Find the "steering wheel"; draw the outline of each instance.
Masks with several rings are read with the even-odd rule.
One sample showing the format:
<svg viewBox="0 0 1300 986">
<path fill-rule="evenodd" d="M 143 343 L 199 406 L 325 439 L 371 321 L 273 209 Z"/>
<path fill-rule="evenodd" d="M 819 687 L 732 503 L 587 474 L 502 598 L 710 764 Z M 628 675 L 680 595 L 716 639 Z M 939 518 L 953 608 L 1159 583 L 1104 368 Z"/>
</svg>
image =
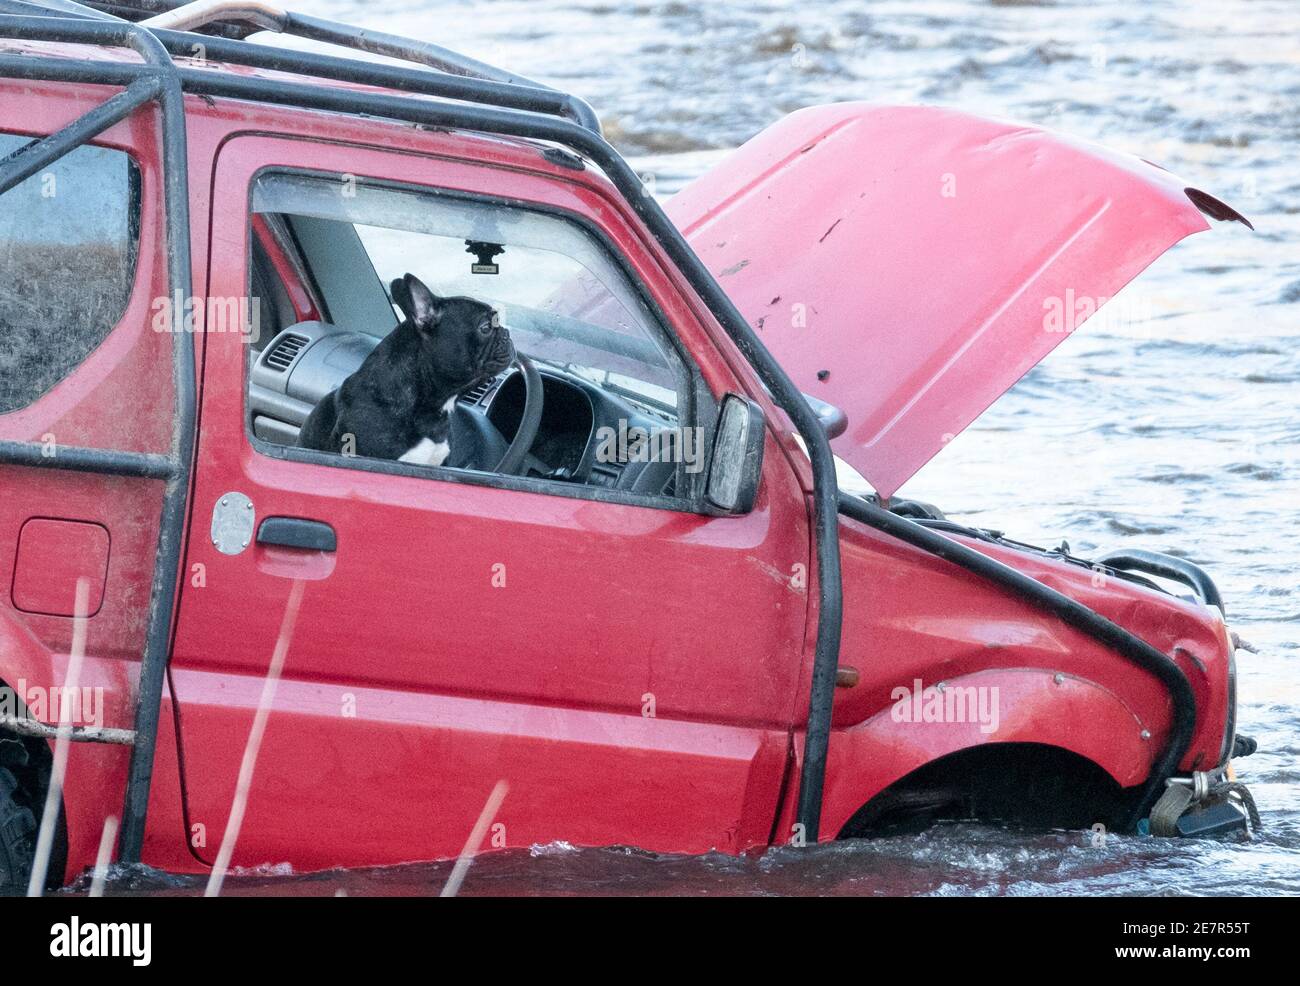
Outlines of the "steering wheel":
<svg viewBox="0 0 1300 986">
<path fill-rule="evenodd" d="M 544 390 L 541 376 L 531 359 L 522 353 L 517 353 L 515 362 L 521 373 L 525 388 L 525 401 L 519 425 L 509 446 L 494 471 L 502 475 L 521 475 L 524 470 L 524 461 L 538 434 L 543 412 Z"/>
</svg>

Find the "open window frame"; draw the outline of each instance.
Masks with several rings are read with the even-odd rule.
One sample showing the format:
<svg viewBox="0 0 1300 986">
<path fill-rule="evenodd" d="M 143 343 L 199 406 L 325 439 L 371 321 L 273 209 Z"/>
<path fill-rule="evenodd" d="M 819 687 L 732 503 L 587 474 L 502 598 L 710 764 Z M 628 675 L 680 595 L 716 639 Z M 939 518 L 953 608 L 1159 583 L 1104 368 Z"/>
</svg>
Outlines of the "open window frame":
<svg viewBox="0 0 1300 986">
<path fill-rule="evenodd" d="M 612 503 L 707 515 L 713 514 L 705 495 L 720 399 L 710 390 L 697 364 L 643 281 L 598 223 L 578 213 L 535 202 L 381 178 L 349 175 L 358 187 L 372 187 L 501 208 L 524 210 L 569 223 L 596 246 L 642 307 L 652 331 L 676 361 L 682 375 L 678 385 L 677 429 L 694 428 L 703 457 L 699 470 L 689 471 L 680 455 L 675 465 L 675 494 L 666 495 L 537 477 L 507 475 L 461 468 L 409 464 L 397 461 L 335 454 L 269 441 L 255 435 L 250 410 L 252 361 L 245 361 L 243 411 L 245 437 L 254 452 L 272 458 L 319 466 Z M 284 213 L 256 211 L 254 197 L 259 183 L 268 177 L 283 176 L 320 181 L 338 187 L 346 176 L 338 172 L 274 165 L 258 170 L 250 179 L 246 195 L 245 283 L 252 298 L 254 271 L 253 262 L 254 216 L 276 217 L 265 225 L 281 249 L 291 257 L 296 268 L 310 280 L 305 286 L 328 309 L 328 303 L 293 236 L 291 224 L 281 220 Z M 367 273 L 377 277 L 372 266 Z"/>
</svg>

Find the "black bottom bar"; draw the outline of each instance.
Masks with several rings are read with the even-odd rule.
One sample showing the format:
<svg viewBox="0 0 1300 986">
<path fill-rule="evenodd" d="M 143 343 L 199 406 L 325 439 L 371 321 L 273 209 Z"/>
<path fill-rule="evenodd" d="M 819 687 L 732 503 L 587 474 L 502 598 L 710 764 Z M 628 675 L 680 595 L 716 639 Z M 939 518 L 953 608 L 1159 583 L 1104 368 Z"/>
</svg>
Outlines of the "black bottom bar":
<svg viewBox="0 0 1300 986">
<path fill-rule="evenodd" d="M 170 898 L 32 900 L 10 908 L 6 923 L 7 961 L 15 968 L 36 973 L 37 966 L 52 972 L 72 964 L 90 974 L 109 970 L 191 974 L 198 955 L 208 975 L 289 972 L 296 982 L 318 971 L 334 982 L 345 969 L 371 977 L 415 966 L 433 971 L 467 959 L 488 975 L 502 969 L 492 946 L 508 935 L 510 950 L 531 960 L 554 952 L 557 935 L 571 934 L 573 915 L 561 908 L 523 904 L 528 919 L 498 933 L 491 930 L 503 904 L 479 905 L 446 902 L 342 899 L 307 903 L 267 897 L 247 898 L 240 904 L 203 904 L 202 916 Z M 1179 978 L 1193 972 L 1223 979 L 1251 971 L 1251 963 L 1265 959 L 1274 969 L 1291 956 L 1292 929 L 1288 905 L 1262 898 L 1113 898 L 1042 900 L 897 901 L 892 899 L 856 900 L 839 908 L 841 927 L 823 911 L 821 931 L 853 941 L 869 926 L 875 946 L 850 953 L 866 975 L 883 960 L 927 980 L 1000 978 L 1008 974 L 1053 981 L 1100 969 Z M 627 915 L 606 909 L 582 935 L 582 960 L 627 954 Z M 447 932 L 468 931 L 472 921 L 479 946 L 454 959 L 429 949 L 431 935 L 448 942 Z M 770 963 L 770 948 L 740 948 L 718 961 L 732 975 Z M 78 958 L 51 953 L 82 952 L 90 938 L 102 942 L 104 924 L 119 925 L 109 940 L 127 943 L 118 957 Z M 786 927 L 786 915 L 760 917 L 756 929 Z M 664 930 L 670 915 L 660 912 Z"/>
</svg>

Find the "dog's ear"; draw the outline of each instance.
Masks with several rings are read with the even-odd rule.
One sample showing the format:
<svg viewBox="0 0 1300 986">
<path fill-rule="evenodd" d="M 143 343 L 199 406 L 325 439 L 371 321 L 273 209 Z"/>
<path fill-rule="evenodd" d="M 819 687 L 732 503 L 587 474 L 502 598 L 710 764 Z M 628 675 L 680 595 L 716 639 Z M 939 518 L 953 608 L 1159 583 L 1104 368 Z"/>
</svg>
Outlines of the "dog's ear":
<svg viewBox="0 0 1300 986">
<path fill-rule="evenodd" d="M 404 277 L 393 282 L 391 288 L 393 300 L 417 329 L 424 333 L 430 333 L 435 330 L 441 318 L 442 312 L 441 299 L 434 295 L 422 281 L 411 273 L 407 273 Z"/>
<path fill-rule="evenodd" d="M 411 307 L 410 294 L 406 287 L 405 282 L 401 277 L 393 280 L 390 285 L 390 296 L 394 304 L 396 304 L 402 312 L 405 317 L 410 318 L 410 305 Z"/>
</svg>

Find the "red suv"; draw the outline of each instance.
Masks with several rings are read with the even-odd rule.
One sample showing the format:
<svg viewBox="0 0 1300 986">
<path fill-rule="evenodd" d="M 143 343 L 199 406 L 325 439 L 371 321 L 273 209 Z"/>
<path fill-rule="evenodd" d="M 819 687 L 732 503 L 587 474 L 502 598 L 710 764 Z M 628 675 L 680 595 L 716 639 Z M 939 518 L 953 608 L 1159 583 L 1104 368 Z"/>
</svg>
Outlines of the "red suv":
<svg viewBox="0 0 1300 986">
<path fill-rule="evenodd" d="M 376 34 L 262 5 L 205 0 L 146 18 L 130 4 L 0 1 L 0 576 L 0 888 L 59 883 L 93 863 L 108 821 L 120 818 L 117 857 L 195 873 L 214 865 L 246 762 L 235 865 L 286 861 L 303 870 L 454 856 L 499 780 L 508 782 L 488 845 L 619 844 L 690 853 L 872 834 L 959 818 L 1189 835 L 1240 830 L 1252 805 L 1229 765 L 1254 745 L 1235 731 L 1234 643 L 1215 584 L 1191 562 L 1129 547 L 1089 560 L 963 525 L 895 493 L 937 450 L 1159 254 L 1212 219 L 1245 219 L 1155 166 L 1040 130 L 940 110 L 845 103 L 799 111 L 758 136 L 660 208 L 581 100 L 422 42 Z M 457 397 L 449 458 L 438 467 L 299 448 L 298 428 L 399 322 L 385 285 L 411 271 L 441 294 L 471 295 L 496 307 L 525 359 Z M 291 51 L 242 40 L 265 29 L 404 59 L 401 64 Z M 869 482 L 872 494 L 842 493 L 836 472 Z"/>
</svg>

